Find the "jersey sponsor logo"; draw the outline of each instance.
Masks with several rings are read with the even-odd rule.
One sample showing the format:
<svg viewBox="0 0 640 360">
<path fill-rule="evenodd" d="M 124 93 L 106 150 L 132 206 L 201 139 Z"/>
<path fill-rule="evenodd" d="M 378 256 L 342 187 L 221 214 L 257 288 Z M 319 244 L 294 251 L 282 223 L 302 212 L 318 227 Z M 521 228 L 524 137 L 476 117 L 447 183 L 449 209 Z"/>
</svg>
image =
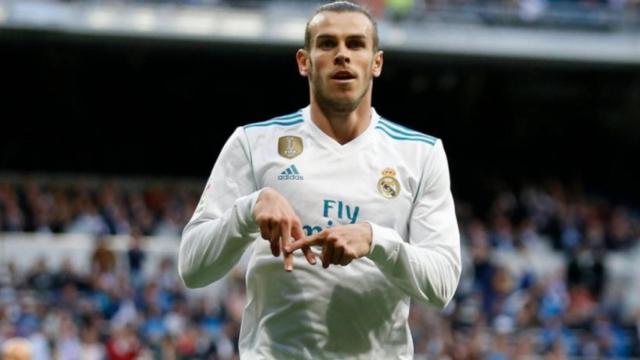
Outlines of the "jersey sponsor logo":
<svg viewBox="0 0 640 360">
<path fill-rule="evenodd" d="M 379 180 L 377 184 L 377 188 L 379 193 L 384 197 L 388 199 L 396 198 L 400 192 L 400 184 L 396 177 L 396 173 L 394 169 L 389 168 L 385 168 L 382 172 L 382 176 Z"/>
<path fill-rule="evenodd" d="M 311 236 L 324 230 L 332 227 L 337 226 L 357 223 L 361 207 L 354 204 L 349 204 L 341 200 L 323 199 L 323 207 L 322 218 L 326 220 L 326 225 L 322 224 L 315 225 L 305 224 L 302 226 L 303 230 L 307 236 Z"/>
<path fill-rule="evenodd" d="M 292 165 L 288 167 L 283 171 L 282 171 L 278 177 L 278 180 L 304 180 L 304 178 L 299 172 L 296 166 L 292 164 Z"/>
<path fill-rule="evenodd" d="M 290 159 L 294 158 L 299 155 L 303 152 L 303 142 L 301 137 L 295 136 L 283 136 L 278 139 L 278 151 L 280 155 L 286 158 Z"/>
</svg>

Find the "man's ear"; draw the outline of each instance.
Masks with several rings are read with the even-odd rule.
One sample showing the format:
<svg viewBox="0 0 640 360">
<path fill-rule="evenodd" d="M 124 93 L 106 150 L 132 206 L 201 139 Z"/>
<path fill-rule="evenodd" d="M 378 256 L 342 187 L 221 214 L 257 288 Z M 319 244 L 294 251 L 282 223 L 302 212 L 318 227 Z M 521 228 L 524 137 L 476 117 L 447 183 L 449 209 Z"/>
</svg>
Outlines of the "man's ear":
<svg viewBox="0 0 640 360">
<path fill-rule="evenodd" d="M 304 49 L 298 49 L 296 53 L 296 61 L 298 66 L 299 72 L 301 76 L 306 77 L 309 75 L 310 69 L 310 63 L 308 55 L 308 52 Z"/>
<path fill-rule="evenodd" d="M 383 64 L 383 51 L 380 50 L 375 53 L 372 66 L 372 73 L 375 78 L 379 77 L 381 75 Z"/>
</svg>

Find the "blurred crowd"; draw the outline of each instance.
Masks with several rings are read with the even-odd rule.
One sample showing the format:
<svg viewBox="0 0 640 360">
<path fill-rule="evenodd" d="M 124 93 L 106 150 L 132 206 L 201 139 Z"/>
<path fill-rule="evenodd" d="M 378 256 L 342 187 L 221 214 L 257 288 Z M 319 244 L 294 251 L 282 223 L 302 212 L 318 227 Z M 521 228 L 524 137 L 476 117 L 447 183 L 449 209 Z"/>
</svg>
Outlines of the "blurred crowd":
<svg viewBox="0 0 640 360">
<path fill-rule="evenodd" d="M 492 24 L 528 24 L 533 23 L 539 26 L 600 27 L 608 27 L 636 25 L 640 22 L 640 0 L 351 0 L 367 7 L 376 18 L 394 21 L 407 21 L 448 22 L 452 21 L 477 22 Z M 328 1 L 317 0 L 161 0 L 53 0 L 53 1 L 76 2 L 82 1 L 95 3 L 118 4 L 124 3 L 165 5 L 169 4 L 203 6 L 219 6 L 250 9 L 260 9 L 271 6 L 279 7 L 312 8 Z"/>
<path fill-rule="evenodd" d="M 0 272 L 0 348 L 17 339 L 24 340 L 31 359 L 89 360 L 110 359 L 119 360 L 138 359 L 237 359 L 237 344 L 242 302 L 234 294 L 243 290 L 238 283 L 244 280 L 241 276 L 232 277 L 225 288 L 212 296 L 189 297 L 177 274 L 174 262 L 171 258 L 165 258 L 150 276 L 140 270 L 146 254 L 139 248 L 139 237 L 123 257 L 99 243 L 93 253 L 91 271 L 82 272 L 74 268 L 72 261 L 67 261 L 58 269 L 49 268 L 45 259 L 40 259 L 27 272 L 20 272 L 11 264 L 5 264 Z M 119 260 L 127 263 L 126 270 L 119 270 Z M 216 302 L 216 296 L 224 296 L 221 303 Z"/>
<path fill-rule="evenodd" d="M 173 257 L 163 259 L 154 271 L 142 271 L 155 235 L 177 237 L 195 207 L 200 190 L 185 190 L 177 183 L 163 186 L 132 186 L 112 180 L 93 184 L 81 181 L 59 185 L 31 180 L 18 183 L 0 183 L 0 222 L 3 232 L 29 232 L 62 233 L 79 231 L 96 237 L 90 270 L 78 270 L 70 259 L 55 269 L 42 258 L 24 272 L 11 263 L 0 263 L 0 349 L 15 346 L 17 340 L 24 340 L 35 359 L 237 359 L 239 326 L 246 297 L 242 267 L 221 282 L 203 290 L 187 290 L 179 280 Z M 462 237 L 464 270 L 455 299 L 442 311 L 414 302 L 410 317 L 417 359 L 640 358 L 640 271 L 630 271 L 622 279 L 611 265 L 612 258 L 635 254 L 640 262 L 640 212 L 631 206 L 588 195 L 558 183 L 499 190 L 484 207 L 458 200 L 456 204 Z M 130 246 L 125 252 L 114 252 L 102 239 L 107 233 L 130 236 Z"/>
<path fill-rule="evenodd" d="M 436 358 L 443 352 L 455 359 L 480 358 L 498 359 L 529 358 L 534 354 L 554 358 L 584 358 L 591 359 L 640 357 L 640 273 L 636 264 L 640 259 L 640 214 L 636 208 L 614 203 L 602 197 L 587 196 L 578 190 L 553 182 L 543 186 L 525 186 L 520 191 L 503 190 L 496 193 L 489 207 L 476 214 L 470 205 L 456 202 L 464 251 L 464 267 L 462 280 L 454 301 L 443 314 L 428 309 L 414 312 L 411 318 L 418 353 L 426 354 L 425 358 Z M 621 271 L 612 266 L 612 258 L 630 256 L 635 261 Z"/>
<path fill-rule="evenodd" d="M 128 234 L 134 229 L 146 236 L 179 236 L 193 212 L 198 201 L 201 189 L 197 186 L 183 186 L 177 183 L 142 185 L 134 185 L 116 181 L 93 184 L 87 179 L 78 179 L 73 184 L 54 182 L 39 183 L 34 179 L 29 179 L 19 185 L 0 180 L 0 231 L 9 232 L 68 233 L 81 233 L 99 235 L 117 235 Z"/>
</svg>

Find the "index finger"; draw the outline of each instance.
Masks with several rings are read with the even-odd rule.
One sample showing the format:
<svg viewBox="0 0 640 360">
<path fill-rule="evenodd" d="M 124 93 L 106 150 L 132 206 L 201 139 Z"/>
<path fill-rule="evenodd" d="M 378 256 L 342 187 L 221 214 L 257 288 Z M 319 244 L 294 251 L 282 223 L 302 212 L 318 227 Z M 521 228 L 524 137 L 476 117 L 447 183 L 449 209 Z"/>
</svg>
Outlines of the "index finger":
<svg viewBox="0 0 640 360">
<path fill-rule="evenodd" d="M 291 230 L 288 223 L 283 223 L 281 229 L 281 247 L 283 255 L 284 261 L 284 265 L 285 271 L 289 272 L 293 270 L 293 254 L 286 250 L 286 246 L 289 242 L 291 237 Z"/>
<path fill-rule="evenodd" d="M 322 231 L 313 235 L 309 237 L 299 239 L 291 243 L 286 246 L 287 252 L 292 252 L 307 246 L 318 245 L 323 244 L 327 237 L 326 231 Z"/>
<path fill-rule="evenodd" d="M 288 244 L 292 235 L 291 228 L 289 222 L 283 222 L 280 224 L 281 230 L 280 234 L 282 240 L 281 245 L 281 249 L 285 252 L 286 252 L 285 245 Z"/>
<path fill-rule="evenodd" d="M 282 254 L 284 259 L 284 267 L 285 271 L 290 272 L 293 270 L 293 261 L 294 263 L 293 253 L 286 251 L 285 247 L 287 242 L 287 240 L 283 237 L 281 237 L 281 245 L 283 248 Z"/>
</svg>

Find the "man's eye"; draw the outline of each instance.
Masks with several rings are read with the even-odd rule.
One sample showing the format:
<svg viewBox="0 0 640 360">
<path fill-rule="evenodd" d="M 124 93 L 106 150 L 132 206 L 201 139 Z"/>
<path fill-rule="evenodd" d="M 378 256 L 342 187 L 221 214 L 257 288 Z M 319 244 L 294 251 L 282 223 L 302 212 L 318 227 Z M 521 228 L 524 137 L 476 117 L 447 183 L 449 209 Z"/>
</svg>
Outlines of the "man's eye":
<svg viewBox="0 0 640 360">
<path fill-rule="evenodd" d="M 365 46 L 364 42 L 360 41 L 351 41 L 346 45 L 350 48 L 355 49 L 364 48 Z"/>
<path fill-rule="evenodd" d="M 325 41 L 320 42 L 319 46 L 324 49 L 328 49 L 334 47 L 335 45 L 335 43 L 333 41 L 327 40 Z"/>
</svg>

